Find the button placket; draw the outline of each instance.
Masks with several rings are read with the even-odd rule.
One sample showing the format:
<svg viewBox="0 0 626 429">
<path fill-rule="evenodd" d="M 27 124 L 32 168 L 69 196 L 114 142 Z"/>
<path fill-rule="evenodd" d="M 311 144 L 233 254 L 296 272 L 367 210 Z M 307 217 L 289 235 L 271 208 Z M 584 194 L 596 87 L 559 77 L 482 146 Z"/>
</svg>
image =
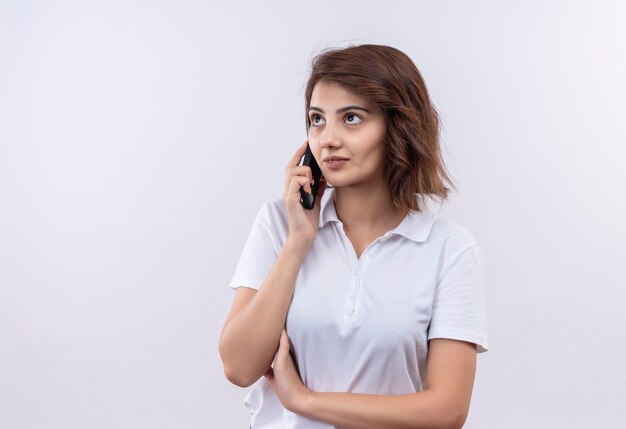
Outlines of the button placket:
<svg viewBox="0 0 626 429">
<path fill-rule="evenodd" d="M 365 250 L 359 263 L 362 264 L 362 271 L 365 271 L 373 261 L 379 252 L 381 247 L 381 243 L 387 239 L 383 237 L 378 239 Z"/>
<path fill-rule="evenodd" d="M 350 316 L 353 317 L 355 316 L 356 308 L 362 284 L 362 277 L 363 276 L 359 275 L 356 280 L 354 298 L 352 299 L 350 311 Z"/>
<path fill-rule="evenodd" d="M 348 297 L 346 304 L 346 309 L 345 320 L 354 321 L 356 316 L 358 301 L 361 291 L 364 273 L 373 261 L 380 250 L 380 245 L 387 240 L 390 234 L 386 233 L 383 237 L 376 239 L 374 243 L 367 247 L 362 255 L 362 258 L 357 258 L 354 248 L 343 230 L 343 224 L 339 222 L 336 226 L 345 250 L 352 256 L 349 260 L 352 271 L 350 282 Z"/>
<path fill-rule="evenodd" d="M 356 260 L 356 264 L 358 271 L 355 277 L 353 273 L 353 282 L 349 301 L 348 316 L 348 320 L 355 320 L 359 298 L 362 291 L 363 283 L 363 276 L 366 271 L 375 258 L 380 249 L 380 242 L 383 240 L 379 240 L 369 246 L 364 252 L 359 260 Z"/>
</svg>

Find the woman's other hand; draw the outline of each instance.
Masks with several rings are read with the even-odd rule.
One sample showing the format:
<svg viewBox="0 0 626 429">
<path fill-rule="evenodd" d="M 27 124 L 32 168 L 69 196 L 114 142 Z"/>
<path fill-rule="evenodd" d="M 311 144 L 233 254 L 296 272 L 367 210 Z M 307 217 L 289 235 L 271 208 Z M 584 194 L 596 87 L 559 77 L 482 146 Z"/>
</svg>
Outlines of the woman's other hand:
<svg viewBox="0 0 626 429">
<path fill-rule="evenodd" d="M 289 351 L 289 340 L 285 330 L 283 328 L 279 343 L 279 347 L 275 355 L 272 367 L 265 373 L 265 377 L 270 381 L 273 390 L 285 408 L 297 414 L 302 414 L 308 400 L 312 394 L 311 390 L 304 385 L 301 380 Z"/>
</svg>

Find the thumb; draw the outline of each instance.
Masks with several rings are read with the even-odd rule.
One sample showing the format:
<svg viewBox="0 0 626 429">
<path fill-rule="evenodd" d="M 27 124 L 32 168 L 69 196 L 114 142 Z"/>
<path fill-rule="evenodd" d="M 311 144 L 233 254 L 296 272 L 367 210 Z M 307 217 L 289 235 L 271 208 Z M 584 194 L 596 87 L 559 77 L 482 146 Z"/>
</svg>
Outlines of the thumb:
<svg viewBox="0 0 626 429">
<path fill-rule="evenodd" d="M 285 350 L 288 354 L 290 348 L 289 339 L 286 330 L 283 328 L 280 339 L 280 346 L 285 349 Z"/>
</svg>

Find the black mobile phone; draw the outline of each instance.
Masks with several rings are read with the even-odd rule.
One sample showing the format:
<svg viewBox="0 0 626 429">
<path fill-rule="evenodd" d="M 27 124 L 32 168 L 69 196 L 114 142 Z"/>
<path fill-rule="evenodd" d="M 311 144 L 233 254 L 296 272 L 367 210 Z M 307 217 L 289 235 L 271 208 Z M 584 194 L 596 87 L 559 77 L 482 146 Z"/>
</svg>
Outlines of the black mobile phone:
<svg viewBox="0 0 626 429">
<path fill-rule="evenodd" d="M 306 165 L 310 167 L 312 172 L 314 183 L 311 190 L 312 194 L 308 194 L 303 187 L 300 187 L 301 201 L 302 206 L 306 209 L 312 210 L 314 206 L 315 200 L 322 175 L 321 170 L 317 162 L 310 149 L 308 142 L 307 143 L 307 147 L 301 165 Z"/>
</svg>

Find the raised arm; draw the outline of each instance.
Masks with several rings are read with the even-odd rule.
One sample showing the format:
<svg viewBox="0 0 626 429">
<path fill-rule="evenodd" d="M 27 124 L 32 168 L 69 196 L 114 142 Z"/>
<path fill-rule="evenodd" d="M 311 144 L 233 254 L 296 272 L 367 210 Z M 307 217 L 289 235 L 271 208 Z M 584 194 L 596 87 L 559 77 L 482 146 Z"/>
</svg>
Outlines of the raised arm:
<svg viewBox="0 0 626 429">
<path fill-rule="evenodd" d="M 258 291 L 248 287 L 239 287 L 230 312 L 224 324 L 219 343 L 219 352 L 223 362 L 225 375 L 231 382 L 242 387 L 247 387 L 260 378 L 270 368 L 284 326 L 299 270 L 318 232 L 321 200 L 326 188 L 320 182 L 314 206 L 311 210 L 305 210 L 300 201 L 300 188 L 311 192 L 312 171 L 309 166 L 299 166 L 299 161 L 306 151 L 307 141 L 293 155 L 285 169 L 286 178 L 285 182 L 284 201 L 288 219 L 288 237 Z M 258 260 L 267 259 L 267 250 L 253 251 L 249 261 L 243 263 L 258 264 Z M 264 238 L 260 240 L 267 244 L 267 234 L 262 234 Z"/>
<path fill-rule="evenodd" d="M 219 343 L 219 351 L 223 362 L 225 375 L 232 383 L 245 388 L 260 378 L 270 367 L 278 346 L 280 335 L 285 322 L 297 275 L 306 253 L 305 249 L 288 241 L 283 247 L 270 272 L 258 291 L 244 287 L 238 288 L 231 310 L 224 324 Z"/>
</svg>

